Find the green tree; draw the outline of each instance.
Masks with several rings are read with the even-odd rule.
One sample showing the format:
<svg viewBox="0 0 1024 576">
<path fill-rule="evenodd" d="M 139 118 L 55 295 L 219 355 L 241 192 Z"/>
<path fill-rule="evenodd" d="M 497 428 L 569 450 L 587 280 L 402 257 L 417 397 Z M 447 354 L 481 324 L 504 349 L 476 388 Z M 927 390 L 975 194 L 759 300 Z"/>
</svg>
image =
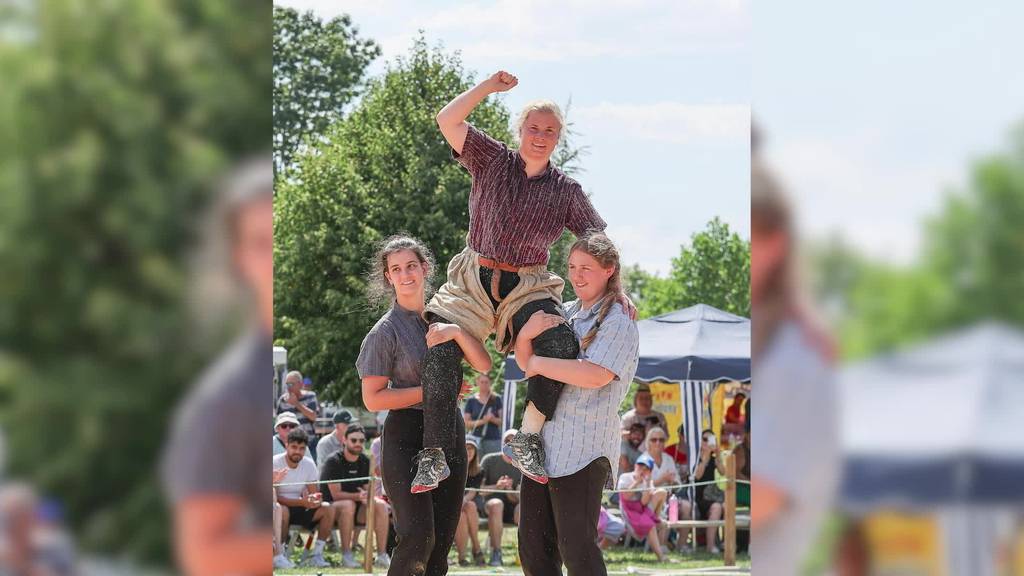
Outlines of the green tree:
<svg viewBox="0 0 1024 576">
<path fill-rule="evenodd" d="M 631 291 L 639 291 L 638 309 L 642 318 L 654 316 L 699 303 L 707 304 L 726 311 L 746 317 L 750 316 L 750 243 L 741 238 L 716 217 L 709 222 L 704 230 L 692 235 L 689 246 L 682 245 L 680 255 L 672 260 L 672 266 L 668 277 L 663 279 L 643 272 L 635 268 L 628 272 L 626 284 Z"/>
<path fill-rule="evenodd" d="M 830 302 L 837 302 L 837 320 L 843 354 L 848 357 L 858 357 L 901 346 L 937 333 L 985 319 L 995 319 L 1024 325 L 1024 304 L 1018 296 L 1024 292 L 1024 228 L 1020 224 L 1024 219 L 1024 127 L 1011 132 L 1009 148 L 976 161 L 971 168 L 971 176 L 965 189 L 950 192 L 939 212 L 924 223 L 922 253 L 916 262 L 902 266 L 877 263 L 850 250 L 830 246 L 820 249 L 815 257 L 819 291 Z"/>
<path fill-rule="evenodd" d="M 372 40 L 359 38 L 357 29 L 346 14 L 325 22 L 310 12 L 300 13 L 294 9 L 274 6 L 273 63 L 273 91 L 274 151 L 275 167 L 278 173 L 291 167 L 295 156 L 307 139 L 321 139 L 329 126 L 342 117 L 343 108 L 359 94 L 365 69 L 382 51 Z"/>
<path fill-rule="evenodd" d="M 191 346 L 186 296 L 186 263 L 198 216 L 208 203 L 212 181 L 240 154 L 265 150 L 270 137 L 270 10 L 253 10 L 249 2 L 156 1 L 96 2 L 52 0 L 37 2 L 21 27 L 0 37 L 0 251 L 0 424 L 7 435 L 10 473 L 26 479 L 64 503 L 71 524 L 89 551 L 109 551 L 155 563 L 168 561 L 169 523 L 154 472 L 172 410 L 208 354 Z"/>
<path fill-rule="evenodd" d="M 468 220 L 469 174 L 452 159 L 433 116 L 450 100 L 470 86 L 471 79 L 457 57 L 429 47 L 421 37 L 406 56 L 389 65 L 382 77 L 370 80 L 367 91 L 349 115 L 335 125 L 315 153 L 300 155 L 295 181 L 278 186 L 275 208 L 275 339 L 290 350 L 290 363 L 309 374 L 326 397 L 348 402 L 358 401 L 359 386 L 354 364 L 363 337 L 382 311 L 370 309 L 364 296 L 366 264 L 376 242 L 402 230 L 422 239 L 434 251 L 438 264 L 433 283 L 443 281 L 446 263 L 464 247 Z M 499 140 L 510 141 L 508 112 L 498 99 L 489 99 L 475 109 L 469 120 Z"/>
</svg>

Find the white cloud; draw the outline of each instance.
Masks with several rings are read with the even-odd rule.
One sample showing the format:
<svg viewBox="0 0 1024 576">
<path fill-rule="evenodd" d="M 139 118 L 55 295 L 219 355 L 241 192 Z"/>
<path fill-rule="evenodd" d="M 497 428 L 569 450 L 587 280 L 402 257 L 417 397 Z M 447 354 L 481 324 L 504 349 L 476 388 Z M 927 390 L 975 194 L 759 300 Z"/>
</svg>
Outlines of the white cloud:
<svg viewBox="0 0 1024 576">
<path fill-rule="evenodd" d="M 628 224 L 618 224 L 612 221 L 607 228 L 607 234 L 619 249 L 622 262 L 626 267 L 637 263 L 643 271 L 664 276 L 670 271 L 672 258 L 678 256 L 682 245 L 689 242 L 690 234 L 677 228 Z"/>
<path fill-rule="evenodd" d="M 503 0 L 459 2 L 437 9 L 438 5 L 407 0 L 349 0 L 341 3 L 330 0 L 284 0 L 277 3 L 303 10 L 312 10 L 325 18 L 348 12 L 357 23 L 374 20 L 379 26 L 386 22 L 390 30 L 379 38 L 387 60 L 408 49 L 406 40 L 423 28 L 429 37 L 445 37 L 453 47 L 461 49 L 468 64 L 474 65 L 515 54 L 525 61 L 558 62 L 607 57 L 680 55 L 739 49 L 748 45 L 751 27 L 749 0 L 683 0 L 675 2 L 661 2 L 653 0 L 573 0 L 557 3 L 534 0 Z"/>
<path fill-rule="evenodd" d="M 962 168 L 939 164 L 903 163 L 892 162 L 880 152 L 884 136 L 882 131 L 865 129 L 844 138 L 802 136 L 772 142 L 767 151 L 767 159 L 783 183 L 795 207 L 802 230 L 810 237 L 822 237 L 838 233 L 854 246 L 875 258 L 896 264 L 908 264 L 919 254 L 922 222 L 940 208 L 944 191 L 962 179 Z"/>
<path fill-rule="evenodd" d="M 619 133 L 638 140 L 671 143 L 688 143 L 696 140 L 725 142 L 740 144 L 749 141 L 750 127 L 750 107 L 746 105 L 718 104 L 689 104 L 678 102 L 661 102 L 650 104 L 626 104 L 603 102 L 597 105 L 577 107 L 572 110 L 573 119 L 591 125 L 599 125 L 602 132 Z"/>
</svg>

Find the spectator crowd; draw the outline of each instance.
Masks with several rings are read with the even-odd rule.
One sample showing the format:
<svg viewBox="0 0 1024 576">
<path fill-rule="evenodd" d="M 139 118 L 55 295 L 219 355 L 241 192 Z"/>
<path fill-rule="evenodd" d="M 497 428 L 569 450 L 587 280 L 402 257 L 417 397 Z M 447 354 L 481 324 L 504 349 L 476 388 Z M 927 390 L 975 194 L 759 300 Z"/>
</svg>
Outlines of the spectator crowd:
<svg viewBox="0 0 1024 576">
<path fill-rule="evenodd" d="M 277 400 L 273 435 L 275 499 L 275 568 L 294 567 L 296 552 L 289 549 L 296 543 L 303 548 L 297 562 L 314 567 L 331 566 L 322 553 L 329 548 L 340 552 L 342 567 L 359 567 L 354 551 L 361 530 L 372 530 L 376 540 L 375 566 L 388 567 L 395 539 L 389 500 L 378 479 L 373 500 L 373 527 L 366 527 L 370 480 L 380 477 L 379 467 L 372 471 L 367 449 L 380 461 L 380 438 L 375 427 L 363 427 L 348 410 L 339 409 L 330 417 L 333 429 L 318 436 L 316 425 L 323 409 L 301 373 L 293 371 L 285 375 L 285 391 Z M 608 495 L 597 519 L 601 548 L 623 545 L 646 545 L 660 561 L 671 561 L 671 552 L 702 549 L 720 555 L 720 528 L 713 526 L 696 531 L 668 527 L 669 520 L 723 519 L 725 493 L 717 481 L 726 476 L 724 449 L 736 454 L 737 479 L 749 481 L 749 401 L 744 393 L 734 393 L 718 432 L 702 429 L 699 452 L 691 455 L 684 425 L 678 426 L 672 446 L 666 415 L 654 409 L 650 386 L 641 382 L 636 388 L 632 408 L 621 415 L 621 455 L 613 467 L 616 491 Z M 518 527 L 520 515 L 518 491 L 523 475 L 500 450 L 513 431 L 504 430 L 502 397 L 494 393 L 490 377 L 483 373 L 475 380 L 475 392 L 463 402 L 469 470 L 455 545 L 458 565 L 503 566 L 501 547 L 504 530 Z M 749 485 L 737 484 L 737 506 L 749 506 Z M 290 531 L 294 526 L 311 533 L 305 543 Z M 740 551 L 745 550 L 749 540 L 747 531 L 737 533 Z"/>
</svg>

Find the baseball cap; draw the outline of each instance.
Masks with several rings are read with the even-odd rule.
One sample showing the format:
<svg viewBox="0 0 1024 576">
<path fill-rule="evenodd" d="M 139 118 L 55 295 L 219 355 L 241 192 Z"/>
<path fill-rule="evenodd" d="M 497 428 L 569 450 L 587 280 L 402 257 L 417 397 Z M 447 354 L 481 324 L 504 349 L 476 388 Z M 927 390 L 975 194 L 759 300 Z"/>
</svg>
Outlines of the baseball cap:
<svg viewBox="0 0 1024 576">
<path fill-rule="evenodd" d="M 653 458 L 646 454 L 639 456 L 635 463 L 638 464 L 643 465 L 653 470 L 655 464 Z"/>
<path fill-rule="evenodd" d="M 300 423 L 294 413 L 290 412 L 282 412 L 277 416 L 274 427 L 276 428 L 285 423 L 294 423 L 297 427 Z"/>
<path fill-rule="evenodd" d="M 333 419 L 333 424 L 346 424 L 351 423 L 352 419 L 352 414 L 347 410 L 340 410 L 334 414 Z"/>
</svg>

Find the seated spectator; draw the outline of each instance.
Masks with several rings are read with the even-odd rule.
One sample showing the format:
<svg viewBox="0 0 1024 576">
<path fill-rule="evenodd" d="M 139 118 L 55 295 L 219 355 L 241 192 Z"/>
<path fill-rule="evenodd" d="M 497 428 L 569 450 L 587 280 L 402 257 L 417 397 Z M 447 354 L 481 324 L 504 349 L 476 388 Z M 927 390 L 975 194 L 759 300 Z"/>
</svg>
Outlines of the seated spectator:
<svg viewBox="0 0 1024 576">
<path fill-rule="evenodd" d="M 334 431 L 322 437 L 317 445 L 317 451 L 316 458 L 318 469 L 322 470 L 324 463 L 328 457 L 341 450 L 345 444 L 345 433 L 352 420 L 352 414 L 347 410 L 339 410 L 333 416 Z"/>
<path fill-rule="evenodd" d="M 742 411 L 742 406 L 746 398 L 745 394 L 741 393 L 737 393 L 733 398 L 732 404 L 727 408 L 724 419 L 726 423 L 733 424 L 743 424 L 744 418 Z"/>
<path fill-rule="evenodd" d="M 298 428 L 299 424 L 298 420 L 292 412 L 285 412 L 277 416 L 275 423 L 275 430 L 276 434 L 272 437 L 273 451 L 274 456 L 285 453 L 286 449 L 288 436 L 291 431 Z M 307 446 L 305 457 L 312 459 L 312 456 Z"/>
<path fill-rule="evenodd" d="M 273 564 L 273 568 L 290 569 L 295 568 L 295 566 L 287 557 L 286 549 L 281 540 L 279 531 L 276 527 L 273 531 L 273 553 L 274 551 Z M 282 507 L 277 501 L 277 488 L 275 487 L 273 491 L 274 498 L 273 505 L 273 526 L 278 527 L 282 526 Z M 274 469 L 272 478 L 273 484 L 277 484 L 283 481 L 288 471 L 288 467 L 286 466 L 278 469 Z"/>
<path fill-rule="evenodd" d="M 630 425 L 627 436 L 623 438 L 621 445 L 618 474 L 632 471 L 637 458 L 643 453 L 643 449 L 646 432 L 646 427 L 643 423 L 635 422 Z"/>
<path fill-rule="evenodd" d="M 343 567 L 354 568 L 361 566 L 352 555 L 353 534 L 356 523 L 365 524 L 369 480 L 330 483 L 325 498 L 335 510 L 335 515 L 341 537 L 342 561 Z M 320 481 L 330 481 L 366 478 L 370 477 L 370 460 L 363 454 L 366 438 L 364 429 L 358 425 L 350 425 L 346 431 L 344 448 L 327 458 L 320 474 Z M 375 565 L 387 568 L 390 564 L 390 557 L 383 549 L 387 542 L 388 526 L 388 507 L 384 500 L 375 496 L 374 503 L 374 530 L 377 546 L 381 549 L 376 556 Z"/>
<path fill-rule="evenodd" d="M 315 567 L 331 567 L 323 557 L 324 547 L 335 523 L 334 509 L 328 505 L 323 505 L 322 493 L 317 489 L 318 474 L 314 461 L 306 456 L 307 436 L 301 428 L 295 428 L 289 432 L 287 439 L 286 452 L 273 457 L 273 470 L 287 466 L 288 470 L 283 479 L 277 490 L 277 500 L 281 505 L 281 542 L 288 542 L 288 526 L 297 525 L 308 529 L 317 528 L 317 539 L 308 565 Z"/>
<path fill-rule="evenodd" d="M 621 538 L 625 531 L 625 524 L 622 519 L 609 513 L 607 509 L 602 506 L 600 510 L 598 522 L 598 532 L 600 541 L 599 545 L 602 550 L 607 548 L 617 543 Z"/>
<path fill-rule="evenodd" d="M 501 451 L 484 456 L 481 465 L 484 474 L 481 487 L 488 523 L 491 548 L 490 566 L 502 566 L 501 547 L 502 534 L 505 523 L 519 525 L 519 494 L 489 492 L 489 490 L 518 490 L 521 480 L 521 473 Z M 515 430 L 508 430 L 503 437 L 503 441 L 515 434 Z"/>
<path fill-rule="evenodd" d="M 665 448 L 665 454 L 673 458 L 680 473 L 680 478 L 685 480 L 688 475 L 689 447 L 685 432 L 684 425 L 681 423 L 677 429 L 677 435 L 678 441 L 674 444 Z"/>
<path fill-rule="evenodd" d="M 700 459 L 695 469 L 694 476 L 696 482 L 701 483 L 714 481 L 716 468 L 723 476 L 725 472 L 724 463 L 717 457 L 719 452 L 716 438 L 712 430 L 708 429 L 702 432 Z M 719 520 L 723 518 L 724 495 L 721 489 L 715 484 L 699 485 L 696 490 L 697 497 L 696 501 L 702 519 L 713 520 Z M 717 527 L 709 526 L 706 530 L 706 544 L 708 552 L 719 555 L 720 551 L 716 545 Z"/>
<path fill-rule="evenodd" d="M 500 450 L 502 433 L 502 398 L 492 393 L 491 380 L 487 374 L 481 374 L 476 378 L 477 393 L 466 400 L 463 412 L 466 425 L 466 434 L 477 437 L 480 441 L 480 453 L 482 457 Z"/>
<path fill-rule="evenodd" d="M 455 536 L 455 544 L 457 551 L 459 566 L 469 566 L 470 562 L 466 557 L 466 548 L 467 540 L 471 543 L 473 562 L 481 567 L 486 564 L 485 560 L 478 538 L 478 521 L 484 509 L 483 499 L 479 492 L 484 476 L 484 472 L 480 465 L 479 440 L 472 436 L 466 436 L 466 443 L 468 470 L 466 488 L 463 499 L 461 518 Z"/>
<path fill-rule="evenodd" d="M 653 427 L 648 431 L 645 443 L 648 449 L 643 455 L 649 456 L 653 464 L 651 475 L 653 485 L 657 487 L 666 486 L 672 486 L 680 484 L 680 477 L 674 459 L 665 454 L 665 445 L 667 441 L 667 433 L 659 427 Z"/>
<path fill-rule="evenodd" d="M 634 408 L 626 412 L 621 418 L 621 426 L 623 437 L 628 436 L 630 427 L 635 423 L 641 423 L 645 426 L 644 433 L 646 435 L 652 427 L 657 426 L 664 430 L 668 429 L 667 420 L 664 414 L 652 408 L 653 404 L 653 398 L 648 384 L 640 383 L 634 397 Z M 646 446 L 642 446 L 641 451 L 646 450 Z"/>
<path fill-rule="evenodd" d="M 624 473 L 619 477 L 617 488 L 620 492 L 620 507 L 638 537 L 647 539 L 650 547 L 661 563 L 668 559 L 662 549 L 662 541 L 667 533 L 664 523 L 653 510 L 659 509 L 666 499 L 668 493 L 663 489 L 655 488 L 652 481 L 652 470 L 655 464 L 649 455 L 642 455 L 636 462 L 633 472 Z"/>
<path fill-rule="evenodd" d="M 295 414 L 301 428 L 306 432 L 310 450 L 315 460 L 318 437 L 315 430 L 315 423 L 319 415 L 319 406 L 315 392 L 304 389 L 302 373 L 296 371 L 290 371 L 285 378 L 286 391 L 277 401 L 275 414 L 279 415 L 285 412 L 291 412 Z"/>
</svg>

